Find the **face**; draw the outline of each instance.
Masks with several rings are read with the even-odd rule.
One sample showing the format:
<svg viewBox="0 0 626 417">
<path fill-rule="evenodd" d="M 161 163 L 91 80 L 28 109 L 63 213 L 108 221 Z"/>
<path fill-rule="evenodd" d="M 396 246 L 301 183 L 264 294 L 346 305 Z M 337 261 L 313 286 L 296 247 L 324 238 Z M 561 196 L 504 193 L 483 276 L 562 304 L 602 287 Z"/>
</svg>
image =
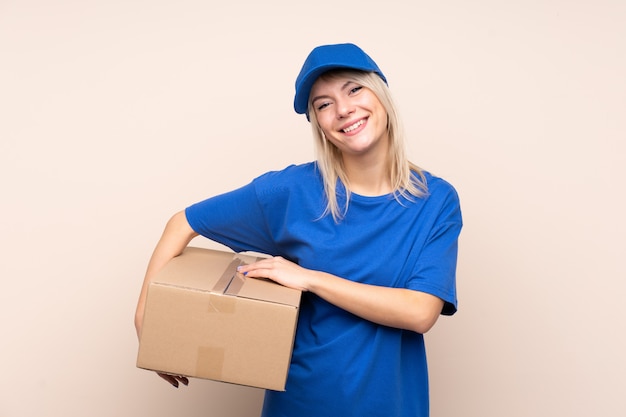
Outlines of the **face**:
<svg viewBox="0 0 626 417">
<path fill-rule="evenodd" d="M 341 151 L 344 156 L 359 156 L 377 153 L 386 154 L 388 145 L 387 120 L 387 114 L 383 106 L 375 94 L 369 89 L 343 76 L 322 77 L 316 81 L 311 90 L 312 106 L 319 124 L 327 140 L 331 142 Z"/>
</svg>

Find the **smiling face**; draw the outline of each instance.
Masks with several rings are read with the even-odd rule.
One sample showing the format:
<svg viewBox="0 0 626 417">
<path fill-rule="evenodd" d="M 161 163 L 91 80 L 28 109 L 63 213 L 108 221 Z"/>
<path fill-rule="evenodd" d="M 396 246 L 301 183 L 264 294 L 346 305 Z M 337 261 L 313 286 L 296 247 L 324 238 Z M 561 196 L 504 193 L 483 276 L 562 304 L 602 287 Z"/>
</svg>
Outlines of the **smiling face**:
<svg viewBox="0 0 626 417">
<path fill-rule="evenodd" d="M 340 73 L 324 75 L 317 79 L 312 88 L 310 94 L 313 112 L 318 123 L 326 138 L 340 150 L 344 158 L 349 157 L 368 155 L 386 155 L 389 143 L 387 128 L 387 114 L 385 109 L 378 98 L 370 89 L 359 84 L 346 75 Z"/>
</svg>

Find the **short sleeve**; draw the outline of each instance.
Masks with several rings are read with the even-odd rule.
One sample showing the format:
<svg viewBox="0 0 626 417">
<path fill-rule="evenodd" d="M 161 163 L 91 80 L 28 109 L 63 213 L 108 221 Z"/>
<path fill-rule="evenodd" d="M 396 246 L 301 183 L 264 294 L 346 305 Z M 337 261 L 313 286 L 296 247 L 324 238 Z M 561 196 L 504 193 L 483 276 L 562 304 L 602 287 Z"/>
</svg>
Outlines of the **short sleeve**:
<svg viewBox="0 0 626 417">
<path fill-rule="evenodd" d="M 437 210 L 434 214 L 434 219 L 427 238 L 416 263 L 411 277 L 407 284 L 407 288 L 429 293 L 442 299 L 445 303 L 441 314 L 452 315 L 457 311 L 456 275 L 458 248 L 458 240 L 462 226 L 462 219 L 458 196 L 455 190 L 450 186 L 443 196 L 432 195 L 428 198 L 440 199 L 431 209 Z"/>
<path fill-rule="evenodd" d="M 255 184 L 254 182 L 233 191 L 212 197 L 187 207 L 185 211 L 187 219 L 192 229 L 199 234 L 207 238 L 227 246 L 236 252 L 247 251 L 253 251 L 271 254 L 275 249 L 268 230 L 262 208 L 258 201 Z"/>
</svg>

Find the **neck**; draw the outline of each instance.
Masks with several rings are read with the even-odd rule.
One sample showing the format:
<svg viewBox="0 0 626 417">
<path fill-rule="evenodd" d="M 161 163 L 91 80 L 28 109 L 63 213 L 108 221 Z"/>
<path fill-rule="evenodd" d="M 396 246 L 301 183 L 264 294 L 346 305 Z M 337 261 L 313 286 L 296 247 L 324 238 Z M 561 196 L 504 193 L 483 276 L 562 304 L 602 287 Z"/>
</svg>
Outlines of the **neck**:
<svg viewBox="0 0 626 417">
<path fill-rule="evenodd" d="M 392 192 L 392 188 L 390 174 L 390 169 L 386 154 L 379 155 L 374 158 L 351 158 L 344 155 L 343 159 L 345 171 L 349 182 L 348 186 L 350 191 L 360 195 L 369 196 L 378 196 L 388 194 Z"/>
</svg>

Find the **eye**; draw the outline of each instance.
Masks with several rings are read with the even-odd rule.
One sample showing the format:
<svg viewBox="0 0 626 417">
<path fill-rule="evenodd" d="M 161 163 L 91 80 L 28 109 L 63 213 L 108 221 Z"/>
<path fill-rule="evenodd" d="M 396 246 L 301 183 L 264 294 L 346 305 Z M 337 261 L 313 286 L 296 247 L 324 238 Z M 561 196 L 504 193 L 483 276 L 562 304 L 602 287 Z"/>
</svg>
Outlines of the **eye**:
<svg viewBox="0 0 626 417">
<path fill-rule="evenodd" d="M 320 111 L 327 107 L 328 105 L 329 107 L 329 103 L 328 102 L 324 102 L 320 104 L 316 107 L 318 111 Z"/>
<path fill-rule="evenodd" d="M 355 94 L 359 92 L 363 87 L 361 86 L 357 86 L 355 87 L 350 90 L 350 94 Z"/>
</svg>

